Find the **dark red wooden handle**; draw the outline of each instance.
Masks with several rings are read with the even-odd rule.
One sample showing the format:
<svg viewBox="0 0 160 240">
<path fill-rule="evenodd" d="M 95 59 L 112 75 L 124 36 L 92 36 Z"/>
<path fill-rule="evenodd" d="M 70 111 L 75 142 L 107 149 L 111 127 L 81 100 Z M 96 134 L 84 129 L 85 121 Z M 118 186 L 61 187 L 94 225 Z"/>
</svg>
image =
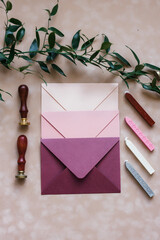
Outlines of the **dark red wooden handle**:
<svg viewBox="0 0 160 240">
<path fill-rule="evenodd" d="M 25 154 L 27 147 L 27 137 L 24 135 L 20 135 L 17 140 L 17 146 L 19 155 L 18 162 L 18 171 L 24 171 L 25 169 L 25 165 L 26 161 L 25 158 Z"/>
<path fill-rule="evenodd" d="M 28 90 L 29 92 L 27 85 L 20 85 L 18 89 L 20 99 L 21 103 L 20 109 L 19 111 L 21 115 L 21 118 L 27 118 L 28 109 L 27 106 L 27 102 Z"/>
</svg>

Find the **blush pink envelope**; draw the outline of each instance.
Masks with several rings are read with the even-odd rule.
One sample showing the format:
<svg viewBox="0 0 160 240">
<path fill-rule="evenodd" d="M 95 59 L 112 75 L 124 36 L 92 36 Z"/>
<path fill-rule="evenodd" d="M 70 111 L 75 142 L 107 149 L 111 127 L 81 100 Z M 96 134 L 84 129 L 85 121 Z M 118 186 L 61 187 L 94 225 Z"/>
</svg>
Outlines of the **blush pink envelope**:
<svg viewBox="0 0 160 240">
<path fill-rule="evenodd" d="M 105 110 L 109 111 L 118 110 L 118 83 L 47 83 L 47 87 L 43 82 L 42 87 L 42 113 L 46 112 L 63 111 L 100 111 Z"/>
<path fill-rule="evenodd" d="M 41 124 L 41 135 L 42 139 L 49 138 L 79 138 L 112 137 L 119 137 L 119 112 L 117 111 L 81 111 L 79 112 L 70 111 L 66 112 L 48 112 L 42 113 Z"/>
</svg>

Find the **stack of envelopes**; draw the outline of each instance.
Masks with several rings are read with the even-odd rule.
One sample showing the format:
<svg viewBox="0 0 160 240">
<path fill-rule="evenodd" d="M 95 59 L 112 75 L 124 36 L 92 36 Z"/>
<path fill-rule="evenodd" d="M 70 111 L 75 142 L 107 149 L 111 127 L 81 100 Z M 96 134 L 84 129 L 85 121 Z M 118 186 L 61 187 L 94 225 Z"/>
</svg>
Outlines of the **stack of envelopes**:
<svg viewBox="0 0 160 240">
<path fill-rule="evenodd" d="M 65 194 L 98 193 L 120 193 L 120 157 L 119 134 L 119 122 L 118 99 L 118 84 L 104 83 L 50 83 L 46 85 L 42 83 L 42 104 L 41 127 L 41 190 L 42 194 Z"/>
</svg>

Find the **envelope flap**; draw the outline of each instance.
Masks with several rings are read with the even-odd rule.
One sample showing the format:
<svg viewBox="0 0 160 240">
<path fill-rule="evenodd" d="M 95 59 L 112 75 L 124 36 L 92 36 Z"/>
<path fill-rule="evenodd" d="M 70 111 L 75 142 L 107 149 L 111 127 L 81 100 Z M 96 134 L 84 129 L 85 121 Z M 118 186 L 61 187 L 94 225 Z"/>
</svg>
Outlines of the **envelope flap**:
<svg viewBox="0 0 160 240">
<path fill-rule="evenodd" d="M 62 83 L 48 83 L 47 86 L 44 84 L 42 84 L 42 88 L 47 92 L 50 99 L 48 104 L 49 106 L 51 101 L 52 101 L 56 102 L 58 109 L 62 111 L 66 110 L 67 111 L 76 111 L 83 110 L 87 111 L 90 110 L 94 110 L 106 99 L 113 95 L 112 104 L 114 100 L 116 102 L 115 109 L 111 108 L 114 110 L 118 110 L 118 84 L 116 83 Z M 46 98 L 42 95 L 43 99 L 42 100 L 42 106 L 43 106 L 43 102 Z M 115 95 L 112 94 L 115 92 Z M 46 107 L 48 110 L 47 106 L 47 102 Z M 54 107 L 53 105 L 53 109 L 55 109 Z M 44 109 L 43 107 L 41 108 Z"/>
<path fill-rule="evenodd" d="M 94 168 L 97 163 L 101 161 L 104 156 L 110 151 L 119 140 L 119 138 L 85 138 L 87 139 L 82 138 L 79 138 L 75 139 L 42 139 L 42 143 L 47 147 L 49 151 L 53 153 L 77 178 L 83 178 Z"/>
</svg>

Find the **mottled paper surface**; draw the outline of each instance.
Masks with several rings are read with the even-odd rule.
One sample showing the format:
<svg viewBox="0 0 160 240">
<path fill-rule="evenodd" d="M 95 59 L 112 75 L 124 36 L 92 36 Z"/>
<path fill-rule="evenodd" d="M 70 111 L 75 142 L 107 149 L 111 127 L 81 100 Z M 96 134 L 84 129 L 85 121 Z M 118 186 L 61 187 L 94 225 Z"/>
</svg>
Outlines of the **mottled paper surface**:
<svg viewBox="0 0 160 240">
<path fill-rule="evenodd" d="M 0 153 L 1 157 L 0 174 L 0 239 L 5 240 L 29 239 L 34 240 L 54 240 L 104 240 L 108 239 L 117 240 L 123 239 L 132 240 L 159 240 L 160 232 L 160 189 L 160 166 L 159 162 L 160 150 L 159 146 L 160 140 L 160 126 L 159 122 L 160 112 L 159 108 L 160 100 L 157 95 L 153 95 L 141 89 L 139 85 L 131 84 L 130 91 L 157 123 L 151 129 L 124 98 L 125 84 L 121 83 L 121 79 L 93 67 L 86 68 L 79 63 L 77 68 L 65 60 L 58 59 L 57 63 L 69 77 L 64 78 L 54 73 L 50 76 L 46 74 L 45 76 L 49 82 L 120 82 L 119 91 L 121 138 L 121 160 L 122 194 L 103 194 L 98 195 L 40 196 L 40 86 L 41 82 L 36 76 L 28 76 L 24 79 L 20 73 L 12 72 L 0 68 L 1 88 L 10 91 L 14 97 L 5 96 L 6 103 L 0 103 L 0 131 L 1 141 Z M 159 26 L 160 18 L 160 1 L 144 0 L 140 1 L 134 0 L 126 1 L 110 0 L 69 0 L 61 1 L 58 15 L 53 22 L 65 35 L 64 43 L 69 43 L 74 33 L 79 29 L 91 37 L 97 34 L 106 33 L 113 44 L 112 49 L 121 52 L 130 62 L 134 63 L 131 53 L 125 48 L 125 44 L 134 49 L 143 62 L 148 62 L 159 65 L 160 40 Z M 43 9 L 52 7 L 52 1 L 28 0 L 23 2 L 19 0 L 13 0 L 14 7 L 10 17 L 16 17 L 24 21 L 27 32 L 21 49 L 28 49 L 35 35 L 35 27 L 46 26 L 45 18 L 47 14 Z M 16 143 L 17 137 L 21 134 L 26 134 L 29 141 L 26 157 L 26 173 L 28 177 L 24 184 L 15 181 L 17 154 Z M 19 119 L 19 104 L 17 92 L 18 87 L 21 83 L 25 83 L 29 86 L 30 92 L 28 102 L 29 113 L 28 117 L 31 124 L 27 130 L 20 129 L 18 125 Z M 124 164 L 125 159 L 130 161 L 146 181 L 155 193 L 154 199 L 149 199 L 126 171 Z M 140 150 L 156 171 L 153 176 L 149 175 L 125 146 L 124 140 L 127 135 L 138 146 Z M 151 154 L 127 127 L 124 121 L 126 115 L 131 117 L 155 145 L 155 150 Z M 0 22 L 4 22 L 3 14 L 0 14 Z M 0 31 L 3 31 L 2 25 L 0 25 Z"/>
</svg>

